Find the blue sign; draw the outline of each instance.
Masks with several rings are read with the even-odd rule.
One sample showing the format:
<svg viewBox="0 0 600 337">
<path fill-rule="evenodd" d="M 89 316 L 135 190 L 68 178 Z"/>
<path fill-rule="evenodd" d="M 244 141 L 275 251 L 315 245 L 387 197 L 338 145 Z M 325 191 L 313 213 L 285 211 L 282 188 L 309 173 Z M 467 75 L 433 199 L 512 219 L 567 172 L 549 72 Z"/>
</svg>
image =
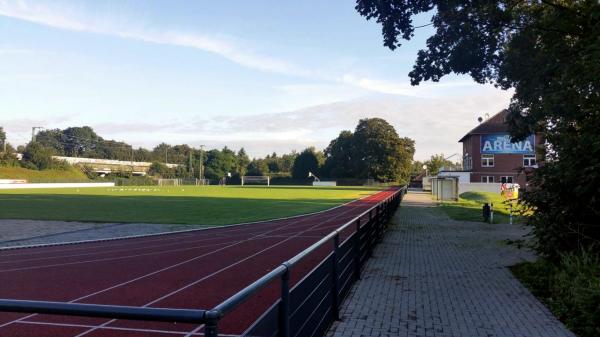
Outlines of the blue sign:
<svg viewBox="0 0 600 337">
<path fill-rule="evenodd" d="M 481 154 L 534 154 L 535 144 L 535 136 L 531 135 L 519 142 L 512 143 L 508 134 L 485 134 L 481 136 Z"/>
</svg>

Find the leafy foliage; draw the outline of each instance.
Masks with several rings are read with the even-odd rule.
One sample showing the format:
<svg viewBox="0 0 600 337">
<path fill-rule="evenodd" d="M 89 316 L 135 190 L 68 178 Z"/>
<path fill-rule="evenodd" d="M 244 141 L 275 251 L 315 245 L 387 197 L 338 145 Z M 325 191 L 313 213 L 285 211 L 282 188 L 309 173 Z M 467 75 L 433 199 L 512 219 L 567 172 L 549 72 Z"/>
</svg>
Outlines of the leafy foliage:
<svg viewBox="0 0 600 337">
<path fill-rule="evenodd" d="M 460 167 L 457 164 L 445 158 L 444 154 L 435 154 L 430 157 L 430 159 L 425 162 L 424 165 L 427 165 L 427 170 L 429 175 L 437 175 L 442 168 L 447 169 L 454 169 Z M 422 164 L 421 169 L 422 171 Z"/>
<path fill-rule="evenodd" d="M 55 161 L 51 158 L 54 153 L 53 149 L 45 147 L 39 143 L 33 142 L 28 144 L 23 154 L 23 160 L 24 164 L 31 168 L 42 170 L 49 169 L 53 168 Z"/>
<path fill-rule="evenodd" d="M 0 127 L 0 151 L 1 153 L 4 149 L 4 145 L 6 141 L 6 134 L 3 128 L 4 127 Z"/>
<path fill-rule="evenodd" d="M 383 119 L 377 118 L 369 118 L 360 120 L 354 132 L 342 131 L 338 137 L 331 142 L 325 151 L 326 158 L 325 167 L 328 174 L 334 177 L 347 178 L 372 178 L 382 181 L 407 181 L 411 171 L 412 160 L 414 153 L 414 140 L 407 138 L 400 138 L 393 127 Z"/>
<path fill-rule="evenodd" d="M 443 76 L 451 73 L 468 74 L 478 83 L 492 83 L 503 89 L 514 88 L 508 119 L 513 140 L 520 140 L 533 132 L 542 133 L 547 145 L 541 150 L 540 157 L 546 159 L 544 167 L 536 170 L 531 179 L 531 190 L 523 194 L 525 203 L 537 212 L 529 220 L 535 227 L 535 232 L 539 239 L 538 251 L 556 260 L 564 251 L 577 251 L 582 247 L 600 242 L 600 228 L 597 224 L 600 206 L 599 190 L 600 180 L 600 61 L 600 2 L 593 0 L 542 1 L 524 2 L 511 0 L 450 2 L 437 0 L 357 0 L 356 10 L 368 19 L 373 19 L 382 24 L 384 45 L 392 49 L 401 46 L 399 39 L 411 39 L 416 28 L 411 19 L 416 14 L 432 12 L 431 24 L 436 32 L 427 41 L 427 49 L 419 51 L 413 70 L 409 74 L 412 84 L 416 85 L 425 80 L 439 81 Z"/>
<path fill-rule="evenodd" d="M 595 337 L 600 335 L 600 291 L 600 260 L 589 252 L 585 251 L 578 254 L 568 254 L 561 256 L 558 264 L 544 259 L 534 262 L 526 262 L 512 267 L 513 273 L 538 297 L 547 304 L 551 311 L 575 333 L 582 337 Z"/>
<path fill-rule="evenodd" d="M 319 160 L 317 152 L 313 146 L 302 151 L 296 158 L 293 164 L 292 171 L 292 177 L 295 179 L 308 179 L 309 172 L 312 172 L 314 174 L 319 174 Z"/>
</svg>

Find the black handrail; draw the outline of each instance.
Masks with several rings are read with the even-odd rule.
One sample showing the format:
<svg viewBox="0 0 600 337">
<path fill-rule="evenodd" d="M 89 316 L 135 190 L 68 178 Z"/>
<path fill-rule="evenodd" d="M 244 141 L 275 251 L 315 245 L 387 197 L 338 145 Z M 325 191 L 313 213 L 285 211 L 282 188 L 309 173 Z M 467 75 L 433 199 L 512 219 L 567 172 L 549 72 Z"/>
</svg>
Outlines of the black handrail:
<svg viewBox="0 0 600 337">
<path fill-rule="evenodd" d="M 180 309 L 162 308 L 154 308 L 127 306 L 104 305 L 42 301 L 14 300 L 8 300 L 0 299 L 0 311 L 47 314 L 51 314 L 107 318 L 137 320 L 188 323 L 205 323 L 205 310 Z"/>
<path fill-rule="evenodd" d="M 369 235 L 367 244 L 368 252 L 372 252 L 373 244 L 383 236 L 383 224 L 391 216 L 392 212 L 399 204 L 403 196 L 407 191 L 407 187 L 403 186 L 386 199 L 378 203 L 330 233 L 304 250 L 216 306 L 212 310 L 190 309 L 155 308 L 124 306 L 71 303 L 59 302 L 0 299 L 0 311 L 10 312 L 33 313 L 91 317 L 134 320 L 205 324 L 205 337 L 218 337 L 218 323 L 222 317 L 233 310 L 275 280 L 281 279 L 280 315 L 279 328 L 279 336 L 286 337 L 290 336 L 289 325 L 289 300 L 290 294 L 289 275 L 291 268 L 308 255 L 315 251 L 324 244 L 334 242 L 333 249 L 334 262 L 337 263 L 336 253 L 339 246 L 339 235 L 348 228 L 355 226 L 353 251 L 355 256 L 354 260 L 356 280 L 360 278 L 361 260 L 361 244 L 360 240 L 364 227 L 374 221 L 374 227 L 367 231 Z M 333 286 L 335 293 L 332 305 L 336 314 L 338 309 L 337 288 L 338 270 L 333 265 L 334 281 Z M 368 220 L 363 223 L 360 219 L 368 215 Z"/>
</svg>

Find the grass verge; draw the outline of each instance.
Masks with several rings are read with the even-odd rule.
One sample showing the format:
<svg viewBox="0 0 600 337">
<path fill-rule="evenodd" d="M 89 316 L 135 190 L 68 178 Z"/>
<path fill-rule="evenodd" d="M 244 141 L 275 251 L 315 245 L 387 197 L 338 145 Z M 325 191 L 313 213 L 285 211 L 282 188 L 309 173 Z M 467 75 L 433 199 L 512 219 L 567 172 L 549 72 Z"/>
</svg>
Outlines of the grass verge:
<svg viewBox="0 0 600 337">
<path fill-rule="evenodd" d="M 103 222 L 131 222 L 218 225 L 264 220 L 319 211 L 377 192 L 378 188 L 350 187 L 287 187 L 191 186 L 169 187 L 143 186 L 105 188 L 0 190 L 0 218 Z"/>
<path fill-rule="evenodd" d="M 31 183 L 46 182 L 86 182 L 90 180 L 81 170 L 75 167 L 72 167 L 66 170 L 58 170 L 54 169 L 44 170 L 32 170 L 20 167 L 0 167 L 0 179 L 24 179 Z"/>
<path fill-rule="evenodd" d="M 567 255 L 557 264 L 541 259 L 535 262 L 520 263 L 510 268 L 513 274 L 537 297 L 548 306 L 552 313 L 572 331 L 581 337 L 595 337 L 600 336 L 600 261 L 589 254 L 585 253 L 581 255 Z"/>
<path fill-rule="evenodd" d="M 508 204 L 503 197 L 498 194 L 489 192 L 465 192 L 460 195 L 458 201 L 454 202 L 443 202 L 441 205 L 442 210 L 452 219 L 462 221 L 483 221 L 482 211 L 482 207 L 486 202 L 494 205 L 494 223 L 509 223 L 509 211 Z M 514 216 L 514 210 L 513 213 L 513 222 L 519 222 L 523 220 L 519 217 Z M 516 211 L 516 201 L 513 206 Z"/>
</svg>

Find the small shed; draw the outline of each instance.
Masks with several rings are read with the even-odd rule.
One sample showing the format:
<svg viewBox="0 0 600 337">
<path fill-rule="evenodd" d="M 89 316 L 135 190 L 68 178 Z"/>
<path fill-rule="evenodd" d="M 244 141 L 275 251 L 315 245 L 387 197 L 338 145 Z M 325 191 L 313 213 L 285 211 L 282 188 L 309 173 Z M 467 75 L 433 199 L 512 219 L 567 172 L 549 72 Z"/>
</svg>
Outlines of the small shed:
<svg viewBox="0 0 600 337">
<path fill-rule="evenodd" d="M 431 179 L 431 188 L 432 194 L 436 200 L 443 201 L 458 201 L 458 187 L 459 177 L 453 176 L 446 176 L 444 177 L 435 177 Z"/>
</svg>

